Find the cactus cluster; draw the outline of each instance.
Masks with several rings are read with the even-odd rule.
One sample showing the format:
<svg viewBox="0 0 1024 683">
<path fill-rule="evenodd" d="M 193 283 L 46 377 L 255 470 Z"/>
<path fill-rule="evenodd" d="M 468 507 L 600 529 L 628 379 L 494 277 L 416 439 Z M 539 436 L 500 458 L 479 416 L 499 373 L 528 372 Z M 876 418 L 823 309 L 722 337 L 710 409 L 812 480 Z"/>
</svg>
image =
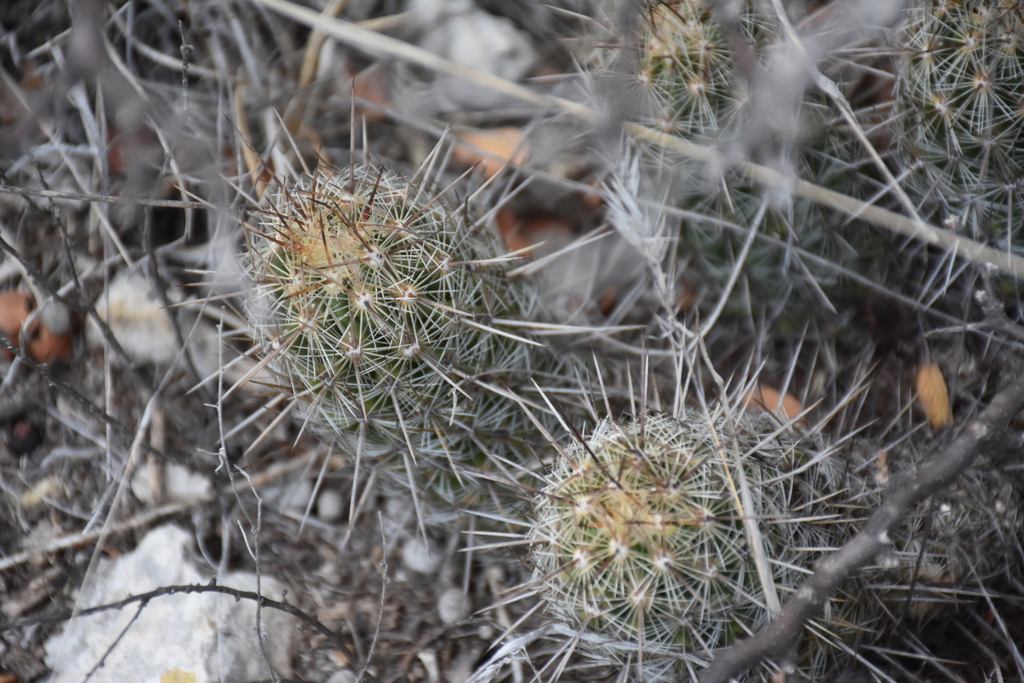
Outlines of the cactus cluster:
<svg viewBox="0 0 1024 683">
<path fill-rule="evenodd" d="M 848 532 L 848 521 L 821 512 L 835 492 L 811 473 L 793 474 L 813 459 L 813 450 L 766 417 L 730 419 L 720 405 L 710 419 L 695 410 L 677 418 L 654 414 L 626 421 L 603 420 L 586 440 L 570 445 L 545 476 L 545 488 L 536 496 L 532 531 L 534 582 L 541 585 L 551 615 L 581 632 L 601 634 L 605 639 L 583 643 L 619 660 L 684 652 L 695 661 L 709 661 L 715 650 L 761 627 L 794 590 L 821 551 L 834 547 Z"/>
<path fill-rule="evenodd" d="M 979 0 L 951 1 L 913 0 L 907 9 L 898 35 L 897 95 L 893 103 L 893 120 L 903 155 L 902 164 L 914 170 L 907 183 L 916 198 L 938 221 L 975 239 L 1005 249 L 1020 250 L 1017 228 L 1024 213 L 1022 178 L 1024 174 L 1024 13 L 1018 0 Z"/>
<path fill-rule="evenodd" d="M 520 408 L 500 394 L 543 374 L 554 364 L 544 347 L 519 335 L 515 321 L 529 313 L 533 300 L 525 289 L 505 279 L 497 250 L 421 183 L 411 183 L 396 173 L 370 164 L 339 172 L 317 174 L 272 193 L 250 233 L 247 264 L 253 287 L 247 302 L 248 318 L 279 382 L 299 400 L 300 412 L 313 427 L 334 433 L 399 474 L 393 478 L 457 506 L 474 491 L 464 480 L 465 470 L 485 465 L 486 454 L 505 449 L 531 432 Z"/>
<path fill-rule="evenodd" d="M 420 180 L 411 182 L 390 170 L 367 164 L 331 174 L 321 172 L 273 192 L 250 231 L 248 316 L 271 370 L 296 398 L 305 421 L 340 437 L 416 494 L 427 490 L 451 508 L 485 508 L 477 471 L 495 465 L 505 478 L 529 471 L 548 448 L 523 406 L 544 406 L 532 382 L 570 384 L 564 363 L 516 329 L 537 314 L 537 295 L 504 277 L 499 250 Z M 848 541 L 864 514 L 879 504 L 883 490 L 869 463 L 819 446 L 766 415 L 752 416 L 733 404 L 711 403 L 710 408 L 602 420 L 589 436 L 560 449 L 535 496 L 525 541 L 531 549 L 532 579 L 553 618 L 582 635 L 580 647 L 620 663 L 651 659 L 639 672 L 649 681 L 708 663 L 716 651 L 766 624 L 823 555 Z M 1019 218 L 1021 83 L 1020 12 L 1001 0 L 990 6 L 969 0 L 913 5 L 901 34 L 906 42 L 895 109 L 901 149 L 921 161 L 914 179 L 922 205 L 934 199 L 981 239 L 997 241 Z M 643 147 L 639 173 L 674 175 L 659 196 L 690 212 L 679 232 L 680 255 L 713 286 L 731 279 L 746 237 L 723 238 L 723 220 L 768 236 L 743 255 L 743 275 L 725 315 L 777 322 L 786 307 L 797 314 L 775 330 L 804 330 L 826 288 L 840 280 L 831 265 L 884 270 L 893 258 L 889 241 L 808 200 L 778 197 L 729 168 L 705 169 L 690 159 L 667 171 L 654 169 L 653 146 Z M 938 600 L 974 572 L 999 574 L 998 554 L 1018 528 L 1019 495 L 1003 486 L 996 524 L 963 489 L 915 514 L 893 533 L 894 546 L 883 566 L 868 568 L 827 605 L 797 657 L 802 672 L 819 677 L 833 656 L 896 613 L 911 589 Z M 747 126 L 748 83 L 736 73 L 736 58 L 714 12 L 695 0 L 651 3 L 644 14 L 640 56 L 631 63 L 649 106 L 645 123 L 686 140 L 719 146 Z M 869 194 L 844 184 L 859 172 L 847 131 L 819 126 L 783 160 L 799 177 L 848 194 Z M 757 54 L 773 37 L 755 2 L 739 2 L 736 26 Z M 821 102 L 801 101 L 798 105 L 823 122 Z M 791 247 L 800 247 L 815 258 L 802 260 Z"/>
</svg>

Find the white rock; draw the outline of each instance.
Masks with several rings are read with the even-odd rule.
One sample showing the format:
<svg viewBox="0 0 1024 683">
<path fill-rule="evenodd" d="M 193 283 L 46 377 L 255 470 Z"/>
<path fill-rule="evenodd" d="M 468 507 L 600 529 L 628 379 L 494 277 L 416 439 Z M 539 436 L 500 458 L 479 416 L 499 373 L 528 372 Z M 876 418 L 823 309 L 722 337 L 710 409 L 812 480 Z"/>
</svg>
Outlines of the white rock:
<svg viewBox="0 0 1024 683">
<path fill-rule="evenodd" d="M 56 300 L 45 300 L 42 305 L 39 311 L 40 318 L 43 325 L 56 335 L 65 335 L 71 333 L 72 318 L 71 313 L 67 306 Z"/>
<path fill-rule="evenodd" d="M 327 489 L 320 492 L 317 502 L 317 514 L 319 519 L 326 523 L 333 523 L 338 521 L 341 517 L 344 510 L 344 501 L 340 493 L 332 489 Z"/>
<path fill-rule="evenodd" d="M 229 595 L 193 593 L 162 596 L 151 600 L 89 680 L 93 683 L 163 683 L 169 680 L 211 681 L 258 680 L 271 677 L 255 635 L 256 609 L 252 600 L 236 600 Z M 115 559 L 103 559 L 79 597 L 81 607 L 100 605 L 170 585 L 208 583 L 209 577 L 200 572 L 189 558 L 193 535 L 172 524 L 150 531 L 135 550 Z M 77 617 L 66 631 L 58 632 L 45 642 L 46 664 L 54 670 L 49 683 L 77 683 L 85 679 L 137 613 L 137 603 L 118 610 Z M 261 627 L 269 660 L 281 676 L 291 676 L 290 665 L 298 623 L 294 618 L 266 608 L 261 611 Z M 220 584 L 248 591 L 256 590 L 255 574 L 236 573 L 222 576 Z M 262 577 L 262 594 L 279 600 L 284 591 L 280 583 L 269 577 Z"/>
<path fill-rule="evenodd" d="M 401 553 L 404 564 L 410 570 L 427 575 L 433 574 L 441 560 L 441 554 L 439 550 L 420 538 L 411 538 L 403 545 Z"/>
<path fill-rule="evenodd" d="M 274 382 L 274 377 L 267 367 L 256 369 L 257 361 L 250 358 L 241 357 L 231 346 L 227 345 L 218 333 L 215 325 L 201 321 L 190 331 L 187 341 L 191 358 L 200 376 L 204 378 L 215 377 L 223 365 L 223 385 L 225 390 L 244 378 L 249 378 L 239 386 L 239 391 L 262 395 L 266 390 L 266 386 Z M 229 316 L 225 316 L 226 328 L 230 325 L 245 327 L 240 319 L 231 320 Z M 218 380 L 216 378 L 207 383 L 207 387 L 216 388 Z"/>
<path fill-rule="evenodd" d="M 173 360 L 179 349 L 169 314 L 162 308 L 162 304 L 151 292 L 149 281 L 141 270 L 133 273 L 124 272 L 115 277 L 110 283 L 105 293 L 100 296 L 95 305 L 98 316 L 106 321 L 118 342 L 133 360 L 142 362 L 167 363 Z M 104 338 L 98 326 L 90 319 L 87 329 L 87 338 L 92 345 L 103 345 Z"/>
<path fill-rule="evenodd" d="M 294 484 L 284 487 L 281 502 L 283 505 L 284 509 L 295 514 L 304 514 L 310 501 L 313 491 L 314 486 L 313 482 L 304 478 Z"/>
<path fill-rule="evenodd" d="M 527 75 L 537 61 L 537 56 L 528 37 L 507 18 L 498 17 L 479 9 L 471 9 L 457 13 L 448 13 L 437 18 L 437 22 L 424 35 L 420 42 L 422 47 L 456 63 L 511 80 L 518 80 Z"/>
<path fill-rule="evenodd" d="M 451 588 L 444 591 L 438 599 L 437 607 L 440 618 L 444 624 L 449 625 L 464 620 L 470 613 L 472 608 L 469 596 L 465 595 L 460 588 Z"/>
<path fill-rule="evenodd" d="M 350 670 L 345 669 L 334 672 L 327 681 L 327 683 L 355 683 L 357 676 Z"/>
<path fill-rule="evenodd" d="M 152 506 L 164 503 L 178 503 L 193 504 L 212 500 L 214 495 L 213 488 L 209 478 L 176 463 L 170 463 L 163 467 L 163 498 L 159 500 L 152 490 L 152 483 L 149 471 L 144 467 L 139 467 L 132 479 L 132 489 L 137 498 L 148 505 Z"/>
</svg>

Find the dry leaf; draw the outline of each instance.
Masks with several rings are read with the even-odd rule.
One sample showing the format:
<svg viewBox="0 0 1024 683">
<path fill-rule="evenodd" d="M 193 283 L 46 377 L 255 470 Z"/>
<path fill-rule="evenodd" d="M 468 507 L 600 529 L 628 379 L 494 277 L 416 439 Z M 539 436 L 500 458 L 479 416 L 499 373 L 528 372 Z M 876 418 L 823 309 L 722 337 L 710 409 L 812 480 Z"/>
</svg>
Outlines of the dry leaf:
<svg viewBox="0 0 1024 683">
<path fill-rule="evenodd" d="M 47 502 L 61 495 L 62 487 L 62 483 L 60 477 L 56 475 L 50 475 L 31 485 L 21 493 L 19 501 L 22 505 L 29 508 Z"/>
<path fill-rule="evenodd" d="M 530 247 L 545 241 L 562 239 L 570 240 L 575 236 L 574 226 L 570 220 L 547 214 L 535 216 L 524 220 L 511 210 L 501 208 L 496 217 L 497 229 L 508 250 L 513 252 Z"/>
<path fill-rule="evenodd" d="M 875 479 L 880 485 L 884 485 L 887 481 L 889 476 L 889 469 L 887 459 L 887 450 L 883 449 L 877 450 L 876 459 L 876 468 Z"/>
<path fill-rule="evenodd" d="M 596 191 L 594 192 L 587 192 L 582 195 L 582 201 L 584 210 L 591 212 L 596 210 L 603 206 L 604 202 L 603 197 Z M 592 187 L 600 187 L 600 182 L 597 178 L 586 181 L 586 184 Z"/>
<path fill-rule="evenodd" d="M 495 218 L 499 235 L 504 242 L 507 249 L 514 252 L 529 246 L 529 244 L 521 234 L 520 230 L 522 222 L 514 212 L 505 208 L 501 208 L 498 212 Z"/>
<path fill-rule="evenodd" d="M 352 82 L 354 96 L 371 103 L 385 107 L 390 104 L 385 80 L 386 74 L 379 64 L 374 64 L 355 75 Z M 373 122 L 386 120 L 387 116 L 384 112 L 375 108 L 364 107 L 357 104 L 356 112 L 364 117 L 366 121 Z"/>
<path fill-rule="evenodd" d="M 70 334 L 57 335 L 45 326 L 40 324 L 37 336 L 30 341 L 28 348 L 29 355 L 35 360 L 42 363 L 48 363 L 56 359 L 69 359 L 72 354 L 72 340 Z"/>
<path fill-rule="evenodd" d="M 519 233 L 528 245 L 535 245 L 543 242 L 554 241 L 558 243 L 565 241 L 570 241 L 574 238 L 575 232 L 572 222 L 568 219 L 546 214 L 537 216 L 525 221 L 519 229 Z"/>
<path fill-rule="evenodd" d="M 20 343 L 20 334 L 22 325 L 34 307 L 34 303 L 30 295 L 16 290 L 7 290 L 0 293 L 0 332 L 13 346 L 18 347 Z M 14 356 L 4 348 L 3 355 L 10 360 Z"/>
<path fill-rule="evenodd" d="M 522 130 L 518 127 L 506 126 L 491 130 L 456 133 L 456 137 L 467 144 L 455 144 L 452 155 L 458 160 L 469 165 L 482 162 L 485 177 L 490 178 L 509 160 L 515 164 L 524 164 L 528 157 L 528 153 L 522 144 L 523 138 Z"/>
<path fill-rule="evenodd" d="M 928 363 L 918 369 L 915 381 L 918 402 L 924 410 L 932 428 L 939 429 L 952 422 L 948 390 L 941 371 L 938 366 L 933 363 Z"/>
<path fill-rule="evenodd" d="M 774 412 L 781 409 L 788 418 L 793 419 L 799 416 L 802 411 L 802 406 L 799 400 L 791 394 L 787 393 L 783 395 L 777 390 L 767 386 L 758 385 L 742 399 L 741 405 L 746 408 L 752 404 L 757 407 Z"/>
<path fill-rule="evenodd" d="M 677 278 L 676 285 L 676 297 L 674 303 L 677 314 L 681 314 L 689 310 L 697 301 L 699 292 L 697 283 L 691 278 L 685 275 L 681 275 Z"/>
<path fill-rule="evenodd" d="M 20 347 L 22 326 L 35 306 L 31 295 L 14 290 L 0 291 L 0 331 L 14 347 Z M 37 319 L 28 328 L 28 355 L 36 361 L 42 363 L 47 363 L 59 358 L 66 359 L 70 357 L 72 352 L 72 342 L 70 334 L 55 334 Z M 3 356 L 10 359 L 14 356 L 4 348 Z"/>
<path fill-rule="evenodd" d="M 608 284 L 598 298 L 598 308 L 604 316 L 608 316 L 612 311 L 617 301 L 618 287 L 614 284 Z"/>
</svg>

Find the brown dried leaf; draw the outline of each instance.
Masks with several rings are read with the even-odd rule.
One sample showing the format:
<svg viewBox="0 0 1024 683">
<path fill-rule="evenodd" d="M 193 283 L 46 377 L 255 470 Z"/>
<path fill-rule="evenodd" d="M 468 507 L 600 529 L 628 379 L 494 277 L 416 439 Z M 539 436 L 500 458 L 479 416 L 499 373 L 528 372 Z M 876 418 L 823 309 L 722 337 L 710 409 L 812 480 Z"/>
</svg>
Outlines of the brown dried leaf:
<svg viewBox="0 0 1024 683">
<path fill-rule="evenodd" d="M 928 363 L 918 369 L 915 380 L 915 386 L 917 393 L 917 400 L 925 412 L 930 424 L 933 429 L 939 429 L 951 423 L 952 417 L 947 386 L 939 367 L 933 363 Z"/>
<path fill-rule="evenodd" d="M 37 336 L 29 342 L 28 349 L 29 355 L 38 362 L 48 363 L 56 359 L 69 359 L 72 354 L 72 340 L 70 334 L 57 335 L 44 325 L 40 325 Z"/>
<path fill-rule="evenodd" d="M 748 408 L 752 404 L 756 407 L 773 412 L 781 410 L 788 418 L 793 419 L 799 416 L 802 411 L 802 406 L 799 400 L 791 394 L 787 393 L 783 395 L 776 389 L 766 386 L 759 385 L 743 397 L 741 404 L 744 408 Z"/>
<path fill-rule="evenodd" d="M 506 208 L 502 208 L 498 212 L 495 218 L 499 234 L 504 242 L 508 251 L 516 251 L 528 247 L 529 243 L 525 239 L 520 233 L 522 222 L 518 216 L 512 211 Z"/>
<path fill-rule="evenodd" d="M 499 233 L 509 251 L 518 251 L 549 240 L 571 240 L 575 234 L 573 223 L 568 219 L 553 215 L 543 214 L 524 220 L 511 210 L 500 209 L 495 219 Z"/>
<path fill-rule="evenodd" d="M 469 144 L 456 144 L 453 149 L 453 155 L 457 160 L 470 165 L 482 162 L 485 177 L 489 178 L 499 171 L 508 160 L 517 165 L 525 162 L 529 156 L 523 143 L 523 133 L 519 127 L 505 126 L 490 130 L 461 132 L 455 134 L 458 139 Z"/>
<path fill-rule="evenodd" d="M 385 107 L 390 104 L 386 74 L 380 64 L 374 64 L 355 75 L 352 82 L 354 96 L 371 103 Z M 386 120 L 387 116 L 384 112 L 374 108 L 370 108 L 357 105 L 356 112 L 360 114 L 369 122 L 374 122 Z"/>
<path fill-rule="evenodd" d="M 598 297 L 598 308 L 604 316 L 608 316 L 612 311 L 617 301 L 618 287 L 614 284 L 608 284 Z"/>
<path fill-rule="evenodd" d="M 35 306 L 30 295 L 16 290 L 7 290 L 0 293 L 0 331 L 13 346 L 19 346 L 21 329 L 22 325 Z M 9 359 L 13 357 L 5 348 L 3 355 Z"/>
<path fill-rule="evenodd" d="M 0 331 L 12 345 L 20 348 L 22 326 L 35 307 L 34 299 L 29 294 L 15 290 L 0 291 Z M 47 363 L 59 358 L 66 359 L 70 357 L 72 352 L 72 339 L 69 333 L 58 335 L 42 324 L 38 318 L 27 329 L 28 355 L 38 362 Z M 3 356 L 9 359 L 14 356 L 4 348 Z"/>
</svg>

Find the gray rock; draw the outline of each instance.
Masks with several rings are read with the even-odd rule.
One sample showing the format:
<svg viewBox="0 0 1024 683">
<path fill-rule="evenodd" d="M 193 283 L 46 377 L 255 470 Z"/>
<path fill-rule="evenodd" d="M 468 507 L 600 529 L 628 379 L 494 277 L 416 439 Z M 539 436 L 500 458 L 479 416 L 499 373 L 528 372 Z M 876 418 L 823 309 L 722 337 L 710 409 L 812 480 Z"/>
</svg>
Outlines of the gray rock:
<svg viewBox="0 0 1024 683">
<path fill-rule="evenodd" d="M 159 363 L 167 363 L 174 359 L 178 351 L 178 346 L 170 316 L 159 299 L 151 291 L 150 285 L 144 273 L 137 271 L 133 273 L 122 273 L 112 279 L 106 291 L 100 296 L 95 305 L 97 313 L 108 325 L 125 352 L 135 361 Z M 105 340 L 98 326 L 90 319 L 86 331 L 89 342 L 95 346 L 103 346 Z M 176 300 L 181 298 L 173 291 L 168 294 Z"/>
<path fill-rule="evenodd" d="M 472 607 L 469 596 L 465 595 L 461 589 L 455 588 L 451 588 L 444 591 L 438 599 L 437 607 L 440 618 L 445 625 L 450 625 L 463 620 L 470 614 Z"/>
<path fill-rule="evenodd" d="M 425 542 L 422 538 L 411 538 L 403 545 L 401 553 L 404 564 L 409 569 L 420 574 L 431 575 L 436 571 L 442 558 L 441 553 L 432 543 Z"/>
<path fill-rule="evenodd" d="M 345 501 L 339 492 L 332 489 L 326 489 L 321 491 L 317 500 L 317 515 L 322 522 L 329 523 L 333 523 L 338 521 L 343 514 Z"/>
<path fill-rule="evenodd" d="M 444 16 L 424 36 L 420 42 L 422 47 L 459 64 L 511 80 L 517 80 L 527 75 L 536 62 L 537 56 L 528 37 L 506 18 L 497 17 L 477 8 L 467 11 Z"/>
<path fill-rule="evenodd" d="M 254 602 L 217 594 L 185 593 L 156 597 L 140 613 L 136 603 L 119 610 L 78 617 L 62 632 L 56 634 L 45 643 L 46 664 L 54 670 L 50 683 L 79 683 L 103 660 L 89 679 L 91 683 L 165 683 L 169 681 L 240 681 L 270 678 L 268 667 L 255 638 L 256 610 Z M 209 578 L 194 565 L 190 556 L 193 535 L 172 524 L 150 531 L 135 550 L 115 559 L 103 559 L 78 600 L 81 607 L 100 605 L 170 585 L 208 583 Z M 297 621 L 272 609 L 261 610 L 261 630 L 265 637 L 267 657 L 281 676 L 290 676 Z M 221 577 L 220 584 L 252 592 L 257 587 L 255 574 L 234 573 Z M 261 590 L 264 596 L 280 599 L 284 589 L 274 578 L 262 577 Z M 127 626 L 123 638 L 104 656 Z"/>
</svg>

